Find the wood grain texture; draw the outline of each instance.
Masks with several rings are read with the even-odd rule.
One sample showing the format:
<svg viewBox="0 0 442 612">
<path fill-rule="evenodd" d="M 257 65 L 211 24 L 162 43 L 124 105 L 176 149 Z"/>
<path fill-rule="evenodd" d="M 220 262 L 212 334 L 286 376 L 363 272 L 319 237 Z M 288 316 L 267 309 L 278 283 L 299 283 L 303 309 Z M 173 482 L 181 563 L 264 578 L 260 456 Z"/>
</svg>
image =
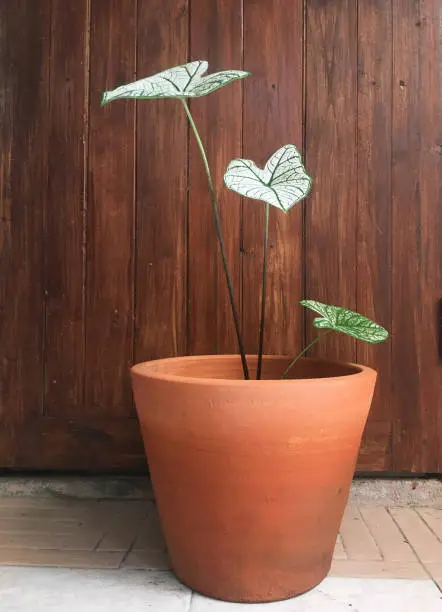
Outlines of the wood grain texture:
<svg viewBox="0 0 442 612">
<path fill-rule="evenodd" d="M 306 294 L 309 299 L 314 299 L 354 310 L 356 306 L 356 234 L 357 200 L 357 4 L 353 0 L 310 0 L 307 4 L 306 50 L 307 55 L 306 74 L 306 159 L 307 167 L 314 180 L 312 195 L 306 207 Z M 351 360 L 355 359 L 355 341 L 332 333 L 314 352 L 323 356 Z M 311 328 L 312 316 L 307 315 L 307 338 L 311 340 L 319 332 Z"/>
<path fill-rule="evenodd" d="M 188 335 L 187 348 L 189 354 L 236 353 L 238 349 L 231 308 L 221 261 L 206 175 L 200 153 L 193 134 L 190 132 L 189 155 L 189 173 L 188 314 Z M 242 101 L 242 82 L 235 82 L 213 94 L 194 101 L 191 105 L 191 110 L 205 147 L 215 188 L 226 247 L 226 251 L 237 303 L 240 310 L 241 270 L 240 252 L 241 210 L 240 198 L 224 187 L 223 178 L 228 162 L 241 155 Z M 190 25 L 191 59 L 208 59 L 210 72 L 228 69 L 241 69 L 242 53 L 242 16 L 241 3 L 236 0 L 193 0 Z"/>
<path fill-rule="evenodd" d="M 384 0 L 373 0 L 358 3 L 358 161 L 357 184 L 358 195 L 357 226 L 357 311 L 383 325 L 390 331 L 392 326 L 391 297 L 391 199 L 392 195 L 391 176 L 391 107 L 392 85 L 392 14 L 391 3 Z M 391 446 L 389 441 L 393 416 L 391 406 L 391 341 L 375 346 L 359 342 L 356 345 L 357 362 L 374 367 L 379 373 L 375 394 L 365 435 L 370 450 L 368 463 L 375 469 L 389 469 L 391 458 L 387 455 Z M 379 450 L 380 456 L 374 460 L 375 449 Z M 381 439 L 376 439 L 377 432 L 381 435 Z"/>
<path fill-rule="evenodd" d="M 387 472 L 391 470 L 391 455 L 392 447 L 391 443 L 392 435 L 392 423 L 389 419 L 379 420 L 369 418 L 365 429 L 357 462 L 356 470 L 360 472 Z"/>
<path fill-rule="evenodd" d="M 369 363 L 379 370 L 378 390 L 357 461 L 359 471 L 442 472 L 442 71 L 440 38 L 441 0 L 273 0 L 206 0 L 50 1 L 13 0 L 0 5 L 0 466 L 24 469 L 144 470 L 145 466 L 137 422 L 134 418 L 127 368 L 131 362 L 186 353 L 238 351 L 217 248 L 205 173 L 179 101 L 120 101 L 99 109 L 101 91 L 191 59 L 209 59 L 210 71 L 245 67 L 253 76 L 193 103 L 193 110 L 207 147 L 220 200 L 220 208 L 248 352 L 257 351 L 262 256 L 264 205 L 257 201 L 239 199 L 223 187 L 222 176 L 229 160 L 240 154 L 261 164 L 280 146 L 289 142 L 306 147 L 306 166 L 314 181 L 312 196 L 286 216 L 272 210 L 265 352 L 294 353 L 315 331 L 297 303 L 302 295 L 357 309 L 392 330 L 391 342 L 372 348 L 337 335 L 318 347 L 319 354 Z"/>
<path fill-rule="evenodd" d="M 41 470 L 82 470 L 92 472 L 119 470 L 124 471 L 146 471 L 145 455 L 137 419 L 114 419 L 108 417 L 100 419 L 82 419 L 74 420 L 50 418 L 29 419 L 16 428 L 12 439 L 2 427 L 0 431 L 0 465 L 7 468 Z"/>
<path fill-rule="evenodd" d="M 14 3 L 1 3 L 0 8 L 0 256 L 0 421 L 9 437 L 15 424 L 32 415 L 39 415 L 42 409 L 43 373 L 43 326 L 44 302 L 42 272 L 42 244 L 41 239 L 46 191 L 47 163 L 48 86 L 50 2 L 22 1 Z"/>
<path fill-rule="evenodd" d="M 73 415 L 82 410 L 84 398 L 84 317 L 85 205 L 85 190 L 84 161 L 87 144 L 85 137 L 85 101 L 87 93 L 86 77 L 87 61 L 86 47 L 88 23 L 88 1 L 82 0 L 67 4 L 61 0 L 54 0 L 52 7 L 50 75 L 50 116 L 48 150 L 49 177 L 45 235 L 45 269 L 47 300 L 46 315 L 45 398 L 45 414 L 50 415 Z"/>
<path fill-rule="evenodd" d="M 135 350 L 135 361 L 184 354 L 186 347 L 186 266 L 187 186 L 187 128 L 185 112 L 178 100 L 153 100 L 137 103 L 136 253 L 135 318 L 136 329 Z M 185 63 L 187 59 L 188 23 L 187 3 L 180 0 L 138 0 L 137 72 L 139 78 L 153 74 L 169 67 Z"/>
<path fill-rule="evenodd" d="M 109 2 L 93 2 L 91 16 L 90 57 L 90 91 L 87 228 L 85 400 L 83 410 L 87 415 L 127 415 L 132 409 L 129 369 L 132 362 L 133 338 L 133 300 L 134 266 L 133 256 L 135 137 L 135 101 L 120 101 L 100 108 L 102 92 L 135 79 L 136 0 L 121 2 L 114 0 Z M 103 49 L 107 49 L 108 53 L 103 61 Z"/>
<path fill-rule="evenodd" d="M 303 65 L 303 2 L 299 0 L 281 0 L 271 3 L 244 0 L 244 67 L 253 74 L 244 84 L 243 157 L 252 159 L 262 167 L 272 153 L 285 144 L 294 143 L 302 150 L 303 123 L 302 119 L 303 103 L 302 85 Z M 302 310 L 298 303 L 303 295 L 303 248 L 302 203 L 286 215 L 276 210 L 271 210 L 269 239 L 266 329 L 263 352 L 288 354 L 296 353 L 303 344 Z M 243 322 L 246 348 L 248 352 L 256 354 L 258 345 L 263 249 L 264 217 L 265 206 L 260 201 L 245 199 L 243 205 L 243 241 L 242 248 L 243 270 Z"/>
<path fill-rule="evenodd" d="M 394 30 L 393 35 L 394 56 L 393 75 L 393 269 L 391 278 L 393 293 L 393 353 L 392 370 L 394 409 L 393 448 L 393 470 L 398 471 L 436 472 L 441 469 L 442 430 L 442 368 L 438 344 L 440 324 L 439 308 L 442 292 L 442 159 L 441 151 L 442 133 L 441 61 L 440 30 L 441 7 L 439 0 L 424 0 L 417 2 L 399 0 L 393 3 Z"/>
</svg>

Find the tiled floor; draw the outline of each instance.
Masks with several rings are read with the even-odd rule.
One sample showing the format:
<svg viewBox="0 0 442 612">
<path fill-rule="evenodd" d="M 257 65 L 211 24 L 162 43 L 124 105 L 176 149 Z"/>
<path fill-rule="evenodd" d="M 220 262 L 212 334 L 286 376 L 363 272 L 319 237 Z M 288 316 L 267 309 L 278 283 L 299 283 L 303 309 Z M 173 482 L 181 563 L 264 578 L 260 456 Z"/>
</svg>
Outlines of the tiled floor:
<svg viewBox="0 0 442 612">
<path fill-rule="evenodd" d="M 124 610 L 142 610 L 143 597 L 154 597 L 152 610 L 191 610 L 195 612 L 224 610 L 227 605 L 197 596 L 192 597 L 192 607 L 175 603 L 190 597 L 188 589 L 178 584 L 167 571 L 169 565 L 154 503 L 150 501 L 76 501 L 51 499 L 0 497 L 0 566 L 0 608 L 3 612 L 41 610 L 34 604 L 22 602 L 20 607 L 8 607 L 8 599 L 24 578 L 19 568 L 5 566 L 33 566 L 57 568 L 76 568 L 90 571 L 42 570 L 27 571 L 24 595 L 30 595 L 29 584 L 35 584 L 46 593 L 44 610 L 51 611 L 51 600 L 60 602 L 53 594 L 64 581 L 79 582 L 83 593 L 105 583 L 108 595 L 115 591 L 112 601 L 114 607 L 103 607 L 107 610 L 121 610 L 116 606 L 123 584 L 130 585 L 131 598 L 137 592 L 141 602 L 133 609 L 125 604 Z M 432 508 L 383 507 L 372 505 L 350 505 L 347 509 L 337 542 L 330 578 L 310 594 L 292 601 L 298 603 L 289 608 L 276 604 L 278 610 L 348 610 L 351 603 L 354 610 L 395 610 L 393 599 L 386 608 L 374 603 L 379 599 L 393 593 L 396 588 L 403 598 L 404 592 L 416 593 L 421 605 L 430 592 L 437 610 L 442 610 L 442 593 L 438 591 L 436 585 L 442 590 L 442 509 Z M 95 597 L 91 594 L 82 610 L 100 610 L 104 605 L 102 588 L 96 606 L 90 608 Z M 314 599 L 339 602 L 342 595 L 343 607 L 314 607 Z M 369 597 L 364 596 L 355 608 L 351 602 L 369 585 Z M 362 607 L 372 601 L 372 608 Z M 57 610 L 72 609 L 67 605 Z M 161 604 L 163 596 L 169 603 Z M 120 570 L 107 573 L 100 570 Z M 70 588 L 64 587 L 66 597 Z M 143 583 L 148 591 L 142 591 Z M 426 606 L 426 612 L 434 609 Z"/>
</svg>

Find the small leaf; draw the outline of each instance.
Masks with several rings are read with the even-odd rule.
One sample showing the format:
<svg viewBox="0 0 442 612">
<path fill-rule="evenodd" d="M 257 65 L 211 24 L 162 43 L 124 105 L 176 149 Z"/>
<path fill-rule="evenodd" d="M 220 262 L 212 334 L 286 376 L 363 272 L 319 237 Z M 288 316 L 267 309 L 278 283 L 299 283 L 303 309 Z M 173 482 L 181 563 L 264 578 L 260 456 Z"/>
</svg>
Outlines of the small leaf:
<svg viewBox="0 0 442 612">
<path fill-rule="evenodd" d="M 208 94 L 236 80 L 249 76 L 248 72 L 237 70 L 229 70 L 211 74 L 205 77 L 203 76 L 209 67 L 207 61 L 196 61 L 166 70 L 149 77 L 121 86 L 111 91 L 104 92 L 102 99 L 102 105 L 114 100 L 124 98 L 144 99 L 157 98 L 197 98 Z"/>
<path fill-rule="evenodd" d="M 385 341 L 389 336 L 388 331 L 384 328 L 371 320 L 353 311 L 340 307 L 325 304 L 312 300 L 302 300 L 300 304 L 321 315 L 322 318 L 315 318 L 313 324 L 316 328 L 329 329 L 349 335 L 357 339 L 368 343 L 375 344 Z"/>
<path fill-rule="evenodd" d="M 245 159 L 236 159 L 230 162 L 224 176 L 225 186 L 245 197 L 261 200 L 286 212 L 295 204 L 307 196 L 311 188 L 312 180 L 306 172 L 301 160 L 301 156 L 295 145 L 288 144 L 276 151 L 268 160 L 263 170 L 256 166 L 253 161 Z"/>
</svg>

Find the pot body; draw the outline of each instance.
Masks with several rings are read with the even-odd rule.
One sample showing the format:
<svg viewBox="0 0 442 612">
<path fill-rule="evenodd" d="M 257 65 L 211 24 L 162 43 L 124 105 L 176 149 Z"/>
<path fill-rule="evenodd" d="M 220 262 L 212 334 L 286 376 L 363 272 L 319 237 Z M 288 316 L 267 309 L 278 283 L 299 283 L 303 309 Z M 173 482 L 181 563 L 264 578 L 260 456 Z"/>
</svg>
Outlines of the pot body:
<svg viewBox="0 0 442 612">
<path fill-rule="evenodd" d="M 286 357 L 265 357 L 262 381 L 243 381 L 239 357 L 230 355 L 166 359 L 138 364 L 132 370 L 133 388 L 155 495 L 173 569 L 181 581 L 200 593 L 226 601 L 243 602 L 266 602 L 284 599 L 303 593 L 318 584 L 328 573 L 339 527 L 347 501 L 361 439 L 375 386 L 376 372 L 366 367 L 305 359 L 296 366 L 296 379 L 278 380 L 290 360 Z M 254 372 L 256 357 L 248 357 L 250 369 Z"/>
</svg>

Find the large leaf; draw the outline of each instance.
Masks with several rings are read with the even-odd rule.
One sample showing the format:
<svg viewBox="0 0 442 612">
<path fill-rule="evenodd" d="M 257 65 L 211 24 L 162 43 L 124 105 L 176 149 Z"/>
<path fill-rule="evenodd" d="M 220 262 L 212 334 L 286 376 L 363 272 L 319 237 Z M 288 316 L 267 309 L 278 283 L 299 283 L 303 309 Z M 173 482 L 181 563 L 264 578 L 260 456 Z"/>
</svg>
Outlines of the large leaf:
<svg viewBox="0 0 442 612">
<path fill-rule="evenodd" d="M 253 161 L 245 159 L 236 159 L 230 162 L 224 177 L 225 186 L 245 197 L 261 200 L 286 212 L 295 204 L 307 196 L 311 188 L 312 180 L 306 172 L 301 160 L 301 156 L 295 145 L 289 144 L 282 147 L 271 156 L 262 170 Z"/>
<path fill-rule="evenodd" d="M 328 329 L 344 333 L 362 341 L 373 344 L 379 343 L 385 341 L 389 336 L 388 331 L 381 326 L 369 319 L 353 311 L 340 307 L 324 304 L 320 302 L 312 300 L 304 300 L 299 303 L 307 308 L 321 315 L 321 318 L 314 318 L 313 325 L 317 328 Z"/>
<path fill-rule="evenodd" d="M 214 73 L 203 77 L 208 68 L 208 61 L 195 61 L 190 63 L 175 67 L 156 74 L 119 87 L 111 91 L 104 92 L 102 99 L 102 105 L 114 100 L 122 98 L 148 99 L 153 98 L 194 98 L 206 95 L 236 80 L 249 76 L 248 72 L 237 70 L 231 70 Z"/>
</svg>

